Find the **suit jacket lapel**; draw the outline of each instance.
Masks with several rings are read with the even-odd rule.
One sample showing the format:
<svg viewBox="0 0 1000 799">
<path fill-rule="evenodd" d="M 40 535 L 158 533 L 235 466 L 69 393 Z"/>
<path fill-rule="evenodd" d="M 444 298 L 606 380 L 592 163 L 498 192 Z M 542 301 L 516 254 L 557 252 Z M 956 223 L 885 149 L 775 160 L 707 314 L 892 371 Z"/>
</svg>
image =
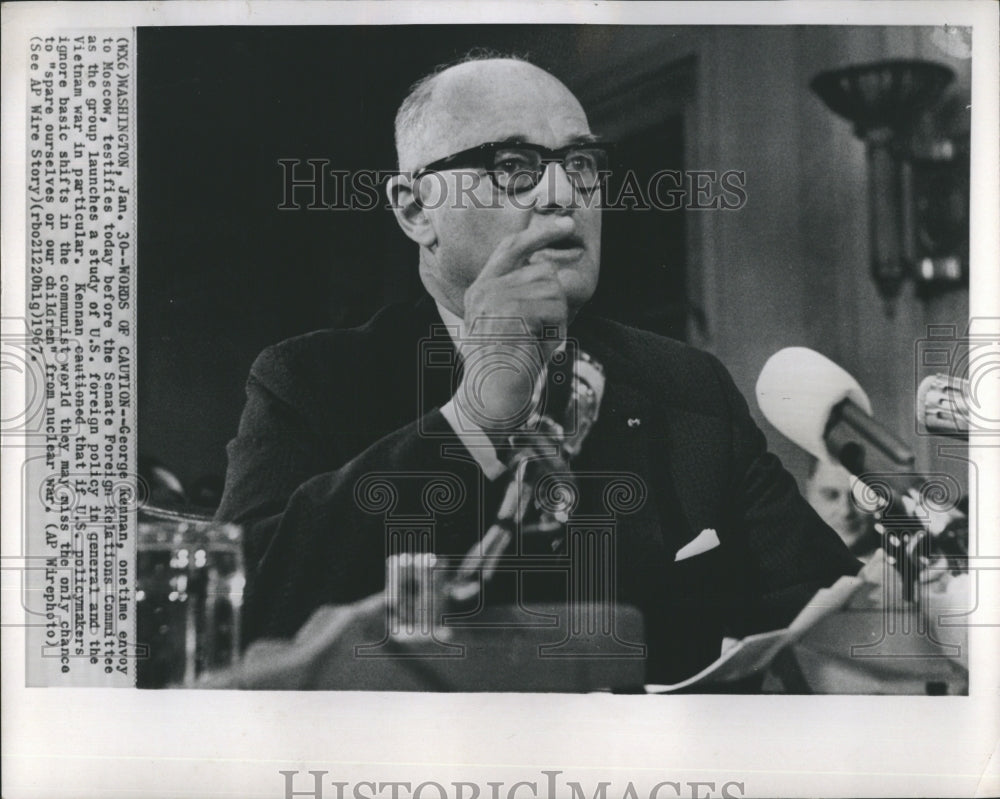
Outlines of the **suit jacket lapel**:
<svg viewBox="0 0 1000 799">
<path fill-rule="evenodd" d="M 729 438 L 719 420 L 681 408 L 671 396 L 652 397 L 645 385 L 640 387 L 626 378 L 621 355 L 610 349 L 583 324 L 573 331 L 579 338 L 580 345 L 605 365 L 607 383 L 599 421 L 584 448 L 585 453 L 592 444 L 595 456 L 603 449 L 612 462 L 631 463 L 647 482 L 651 496 L 646 500 L 659 514 L 664 544 L 672 555 L 706 527 L 717 527 L 720 522 L 720 510 L 713 498 L 718 496 L 717 487 L 723 477 L 721 469 L 727 458 L 716 450 Z"/>
<path fill-rule="evenodd" d="M 717 487 L 724 478 L 722 469 L 727 460 L 726 453 L 715 452 L 727 439 L 727 431 L 721 429 L 719 420 L 674 407 L 666 407 L 659 416 L 664 432 L 664 448 L 668 455 L 676 497 L 687 521 L 687 530 L 680 537 L 678 548 L 691 540 L 705 528 L 721 529 L 722 525 L 721 509 L 716 499 L 722 494 Z"/>
</svg>

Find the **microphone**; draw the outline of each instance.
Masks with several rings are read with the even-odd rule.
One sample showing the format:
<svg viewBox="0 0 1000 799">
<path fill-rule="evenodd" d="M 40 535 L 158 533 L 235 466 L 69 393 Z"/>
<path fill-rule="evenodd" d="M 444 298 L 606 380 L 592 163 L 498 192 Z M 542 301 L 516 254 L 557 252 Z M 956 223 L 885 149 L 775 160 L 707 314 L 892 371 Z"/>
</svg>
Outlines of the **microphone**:
<svg viewBox="0 0 1000 799">
<path fill-rule="evenodd" d="M 562 415 L 562 424 L 564 435 L 562 446 L 563 453 L 566 458 L 571 458 L 579 453 L 586 438 L 598 417 L 605 386 L 605 377 L 602 365 L 594 358 L 580 349 L 573 364 L 570 393 L 566 400 Z"/>
<path fill-rule="evenodd" d="M 966 398 L 971 390 L 968 379 L 935 373 L 925 378 L 918 386 L 916 408 L 917 421 L 930 433 L 956 436 L 967 440 L 969 432 L 969 407 Z"/>
<path fill-rule="evenodd" d="M 935 555 L 947 556 L 954 572 L 962 569 L 962 559 L 967 552 L 967 519 L 956 509 L 936 514 L 944 529 L 934 531 L 932 509 L 925 508 L 924 497 L 914 481 L 914 454 L 902 441 L 872 419 L 870 401 L 855 379 L 835 363 L 808 348 L 794 347 L 776 352 L 766 363 L 757 381 L 756 392 L 759 407 L 770 423 L 793 442 L 822 461 L 838 461 L 880 500 L 874 516 L 879 520 L 875 528 L 882 536 L 882 546 L 890 563 L 894 564 L 904 580 L 904 598 L 919 602 L 914 586 L 924 566 Z M 897 476 L 881 471 L 875 483 L 866 482 L 866 447 L 903 468 Z M 902 505 L 906 510 L 906 518 L 885 519 L 885 510 Z M 918 529 L 912 529 L 909 518 L 920 522 Z"/>
<path fill-rule="evenodd" d="M 779 351 L 768 359 L 756 383 L 756 394 L 759 407 L 769 422 L 785 436 L 818 459 L 839 462 L 856 476 L 865 472 L 866 446 L 873 449 L 899 466 L 912 467 L 916 457 L 907 445 L 873 419 L 870 400 L 855 379 L 838 365 L 815 351 L 801 347 L 791 347 Z"/>
<path fill-rule="evenodd" d="M 467 552 L 460 568 L 446 589 L 450 598 L 465 603 L 478 595 L 495 570 L 498 560 L 510 545 L 520 526 L 522 534 L 552 534 L 562 530 L 567 517 L 563 513 L 540 509 L 535 496 L 537 487 L 545 477 L 556 474 L 570 483 L 569 459 L 579 453 L 586 437 L 597 420 L 605 386 L 603 366 L 586 352 L 578 351 L 572 366 L 572 375 L 566 386 L 558 386 L 549 396 L 549 405 L 556 413 L 542 412 L 534 418 L 531 432 L 515 433 L 509 437 L 511 453 L 506 459 L 510 477 L 494 523 L 482 538 Z M 564 543 L 560 537 L 549 542 L 549 555 Z"/>
<path fill-rule="evenodd" d="M 529 431 L 510 435 L 511 455 L 507 463 L 514 477 L 498 513 L 498 519 L 515 519 L 542 532 L 559 529 L 565 520 L 545 511 L 536 514 L 531 507 L 537 486 L 547 477 L 555 474 L 568 483 L 573 482 L 569 466 L 570 460 L 580 453 L 584 441 L 597 420 L 605 386 L 605 377 L 602 364 L 580 349 L 571 365 L 571 376 L 561 385 L 557 383 L 549 394 L 546 406 L 534 421 Z"/>
</svg>

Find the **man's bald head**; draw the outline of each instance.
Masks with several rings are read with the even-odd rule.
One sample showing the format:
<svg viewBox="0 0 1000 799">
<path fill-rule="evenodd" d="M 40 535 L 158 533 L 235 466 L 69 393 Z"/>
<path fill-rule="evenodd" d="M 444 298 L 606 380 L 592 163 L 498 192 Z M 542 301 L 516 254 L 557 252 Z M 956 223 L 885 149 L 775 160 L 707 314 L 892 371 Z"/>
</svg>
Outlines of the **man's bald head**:
<svg viewBox="0 0 1000 799">
<path fill-rule="evenodd" d="M 489 57 L 468 59 L 440 69 L 417 82 L 399 108 L 395 122 L 395 139 L 400 171 L 411 171 L 458 150 L 481 144 L 482 140 L 472 141 L 489 117 L 510 119 L 510 135 L 517 135 L 516 122 L 520 111 L 531 112 L 531 106 L 579 117 L 577 125 L 587 129 L 586 115 L 573 94 L 556 78 L 544 70 L 522 59 L 514 57 Z"/>
</svg>

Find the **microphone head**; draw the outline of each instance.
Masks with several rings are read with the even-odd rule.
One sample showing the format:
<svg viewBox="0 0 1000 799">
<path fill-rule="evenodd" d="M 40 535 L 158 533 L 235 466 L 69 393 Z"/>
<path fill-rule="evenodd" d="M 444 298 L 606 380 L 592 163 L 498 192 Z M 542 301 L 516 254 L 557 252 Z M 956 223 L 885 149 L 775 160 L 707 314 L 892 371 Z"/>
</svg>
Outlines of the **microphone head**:
<svg viewBox="0 0 1000 799">
<path fill-rule="evenodd" d="M 916 412 L 918 425 L 927 432 L 935 434 L 950 435 L 962 438 L 968 438 L 970 423 L 970 415 L 969 404 L 966 399 L 970 394 L 970 385 L 968 379 L 942 374 L 928 375 L 920 384 L 917 391 Z"/>
<path fill-rule="evenodd" d="M 821 354 L 805 347 L 790 347 L 781 350 L 770 357 L 763 367 L 756 384 L 756 396 L 760 409 L 769 422 L 786 437 L 821 461 L 835 463 L 824 441 L 824 434 L 833 408 L 848 398 L 870 416 L 873 412 L 867 395 L 854 378 L 842 368 Z"/>
<path fill-rule="evenodd" d="M 566 413 L 566 419 L 574 419 L 563 443 L 563 449 L 568 457 L 573 457 L 579 453 L 583 443 L 593 425 L 597 421 L 605 386 L 605 377 L 603 365 L 583 350 L 577 352 L 577 357 L 573 365 L 572 394 Z"/>
</svg>

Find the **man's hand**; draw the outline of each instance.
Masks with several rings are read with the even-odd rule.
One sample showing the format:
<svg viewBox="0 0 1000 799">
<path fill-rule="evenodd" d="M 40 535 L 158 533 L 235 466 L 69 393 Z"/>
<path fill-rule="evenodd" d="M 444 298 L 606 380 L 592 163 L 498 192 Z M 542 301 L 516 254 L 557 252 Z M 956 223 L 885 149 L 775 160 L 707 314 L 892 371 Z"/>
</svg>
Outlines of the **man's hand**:
<svg viewBox="0 0 1000 799">
<path fill-rule="evenodd" d="M 572 218 L 565 216 L 542 217 L 526 230 L 505 238 L 495 250 L 477 278 L 468 288 L 464 296 L 466 339 L 461 347 L 466 369 L 455 397 L 456 407 L 465 417 L 489 434 L 507 433 L 519 428 L 530 415 L 538 398 L 535 391 L 536 385 L 550 357 L 565 338 L 568 319 L 568 309 L 565 290 L 559 281 L 557 267 L 543 259 L 528 260 L 547 245 L 572 233 L 575 226 Z M 556 330 L 559 334 L 542 336 L 545 330 Z"/>
</svg>

